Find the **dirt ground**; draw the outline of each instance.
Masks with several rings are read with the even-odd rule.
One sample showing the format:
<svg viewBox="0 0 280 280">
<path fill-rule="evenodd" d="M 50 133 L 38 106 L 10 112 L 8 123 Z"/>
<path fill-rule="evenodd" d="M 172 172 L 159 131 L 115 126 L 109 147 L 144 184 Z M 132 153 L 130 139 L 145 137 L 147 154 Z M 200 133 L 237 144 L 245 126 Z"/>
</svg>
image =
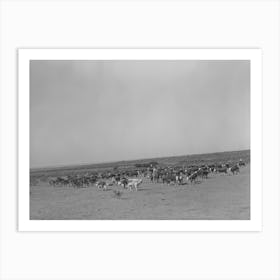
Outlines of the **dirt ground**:
<svg viewBox="0 0 280 280">
<path fill-rule="evenodd" d="M 94 186 L 86 188 L 76 189 L 68 187 L 52 187 L 45 183 L 31 187 L 30 200 L 30 218 L 42 220 L 59 220 L 63 219 L 80 220 L 97 220 L 95 219 L 118 220 L 124 219 L 131 220 L 144 219 L 149 220 L 151 219 L 182 220 L 188 219 L 193 220 L 227 220 L 231 219 L 240 220 L 250 219 L 250 165 L 241 168 L 239 175 L 211 174 L 208 179 L 201 180 L 194 184 L 185 184 L 180 186 L 150 183 L 147 179 L 139 186 L 138 192 L 134 191 L 125 190 L 120 187 L 112 186 L 106 191 L 99 190 Z M 121 190 L 121 195 L 117 196 L 113 190 Z"/>
</svg>

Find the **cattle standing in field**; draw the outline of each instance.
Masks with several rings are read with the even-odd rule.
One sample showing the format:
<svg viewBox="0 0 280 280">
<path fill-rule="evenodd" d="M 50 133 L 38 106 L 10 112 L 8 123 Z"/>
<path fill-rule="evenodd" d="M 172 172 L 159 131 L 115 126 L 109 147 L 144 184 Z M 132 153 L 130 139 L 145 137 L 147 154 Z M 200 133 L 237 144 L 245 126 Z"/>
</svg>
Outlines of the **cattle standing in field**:
<svg viewBox="0 0 280 280">
<path fill-rule="evenodd" d="M 107 185 L 105 181 L 98 181 L 96 184 L 96 185 L 98 188 L 99 189 L 107 190 Z"/>
<path fill-rule="evenodd" d="M 127 179 L 123 177 L 123 179 L 122 177 L 118 183 L 118 185 L 124 187 L 122 188 L 126 188 L 126 187 L 128 183 L 128 179 Z"/>
<path fill-rule="evenodd" d="M 51 178 L 50 180 L 49 178 L 49 185 L 54 186 L 55 186 L 56 182 L 56 179 L 55 178 Z"/>
<path fill-rule="evenodd" d="M 142 179 L 128 179 L 128 187 L 131 192 L 133 187 L 136 191 L 138 190 L 138 186 L 142 183 Z"/>
<path fill-rule="evenodd" d="M 198 176 L 198 172 L 197 171 L 191 174 L 191 175 L 187 177 L 187 181 L 188 179 L 191 183 L 195 183 L 195 179 L 196 180 Z"/>
<path fill-rule="evenodd" d="M 230 160 L 226 160 L 217 162 L 196 161 L 193 165 L 182 164 L 174 165 L 164 165 L 150 166 L 150 165 L 143 167 L 134 169 L 125 167 L 124 169 L 114 170 L 112 172 L 107 170 L 101 170 L 94 172 L 70 172 L 66 177 L 65 172 L 58 177 L 49 177 L 48 179 L 49 184 L 54 187 L 72 187 L 77 188 L 88 187 L 95 184 L 100 189 L 106 190 L 110 186 L 115 184 L 124 188 L 128 188 L 131 192 L 134 188 L 136 191 L 138 187 L 143 181 L 139 179 L 145 177 L 154 183 L 166 183 L 169 185 L 178 185 L 183 184 L 184 178 L 187 178 L 186 185 L 189 181 L 194 184 L 199 179 L 207 179 L 209 174 L 209 173 L 232 174 L 234 175 L 239 173 L 241 166 L 245 166 L 245 162 L 241 159 L 236 161 Z"/>
<path fill-rule="evenodd" d="M 120 174 L 118 174 L 112 177 L 112 181 L 116 184 L 119 185 L 119 183 L 121 179 L 121 178 Z"/>
<path fill-rule="evenodd" d="M 133 177 L 137 177 L 138 176 L 138 172 L 136 171 L 128 171 L 127 173 L 126 171 L 126 176 Z"/>
<path fill-rule="evenodd" d="M 173 184 L 177 183 L 176 182 L 176 176 L 172 174 L 166 174 L 162 176 L 162 181 L 163 183 L 167 183 L 168 185 Z"/>
<path fill-rule="evenodd" d="M 245 166 L 245 162 L 241 159 L 240 158 L 238 165 L 238 166 L 242 167 L 240 166 Z"/>
<path fill-rule="evenodd" d="M 209 178 L 208 177 L 209 171 L 208 169 L 203 169 L 202 172 L 201 177 L 205 179 Z"/>
<path fill-rule="evenodd" d="M 159 169 L 158 171 L 155 167 L 152 172 L 151 181 L 153 182 L 157 182 L 158 183 L 160 178 L 160 174 Z"/>
<path fill-rule="evenodd" d="M 49 182 L 49 184 L 56 187 L 57 186 L 68 186 L 66 185 L 70 184 L 70 180 L 65 176 L 61 177 L 57 177 L 56 179 L 51 179 Z"/>
<path fill-rule="evenodd" d="M 210 166 L 209 169 L 212 173 L 213 172 L 215 171 L 215 166 Z"/>
<path fill-rule="evenodd" d="M 231 171 L 233 175 L 239 173 L 240 171 L 238 165 L 236 165 L 230 168 L 229 169 L 230 173 Z"/>
<path fill-rule="evenodd" d="M 176 183 L 179 185 L 183 184 L 183 175 L 181 174 L 177 174 L 176 177 Z"/>
<path fill-rule="evenodd" d="M 209 172 L 208 167 L 200 167 L 197 171 L 193 172 L 198 174 L 196 175 L 200 177 L 203 179 L 207 179 L 208 177 Z"/>
<path fill-rule="evenodd" d="M 215 171 L 217 173 L 223 173 L 227 174 L 227 168 L 225 167 L 221 167 L 223 168 L 216 168 Z"/>
<path fill-rule="evenodd" d="M 89 178 L 89 182 L 90 184 L 94 184 L 97 180 L 97 177 L 95 175 L 91 175 Z"/>
</svg>

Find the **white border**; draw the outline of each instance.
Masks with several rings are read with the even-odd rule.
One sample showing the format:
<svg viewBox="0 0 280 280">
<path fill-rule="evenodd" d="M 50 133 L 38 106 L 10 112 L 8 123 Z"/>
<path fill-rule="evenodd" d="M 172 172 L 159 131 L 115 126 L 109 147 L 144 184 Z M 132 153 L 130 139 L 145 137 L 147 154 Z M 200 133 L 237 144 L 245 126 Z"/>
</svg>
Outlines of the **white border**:
<svg viewBox="0 0 280 280">
<path fill-rule="evenodd" d="M 18 196 L 19 200 L 18 211 L 18 230 L 21 231 L 261 231 L 262 227 L 262 94 L 261 49 L 183 49 L 178 49 L 18 49 L 18 97 L 19 102 L 18 127 L 19 131 L 18 148 L 19 153 L 18 170 L 19 174 L 18 181 Z M 136 60 L 212 60 L 251 60 L 251 182 L 251 189 L 250 193 L 251 197 L 251 220 L 211 220 L 207 221 L 179 220 L 164 221 L 160 220 L 143 220 L 139 221 L 115 220 L 111 221 L 105 220 L 62 220 L 57 221 L 51 220 L 30 220 L 29 217 L 29 60 L 47 60 Z"/>
</svg>

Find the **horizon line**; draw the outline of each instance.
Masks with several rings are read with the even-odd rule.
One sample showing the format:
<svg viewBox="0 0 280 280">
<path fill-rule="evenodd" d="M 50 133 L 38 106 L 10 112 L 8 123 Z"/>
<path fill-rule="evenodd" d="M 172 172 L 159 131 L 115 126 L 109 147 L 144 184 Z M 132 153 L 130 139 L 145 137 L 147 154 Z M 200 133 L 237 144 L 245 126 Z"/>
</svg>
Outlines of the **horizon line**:
<svg viewBox="0 0 280 280">
<path fill-rule="evenodd" d="M 248 149 L 236 150 L 229 150 L 218 152 L 195 153 L 191 154 L 171 155 L 170 155 L 158 157 L 142 158 L 133 159 L 121 160 L 117 160 L 100 162 L 92 163 L 94 162 L 80 163 L 75 163 L 67 165 L 63 164 L 57 165 L 51 165 L 36 167 L 31 167 L 29 168 L 31 172 L 33 171 L 37 171 L 41 169 L 48 169 L 65 168 L 77 166 L 77 167 L 84 166 L 92 165 L 109 164 L 113 164 L 121 162 L 139 161 L 142 160 L 151 160 L 165 158 L 179 157 L 184 156 L 203 155 L 219 153 L 233 152 L 246 151 L 251 149 L 249 147 Z"/>
</svg>

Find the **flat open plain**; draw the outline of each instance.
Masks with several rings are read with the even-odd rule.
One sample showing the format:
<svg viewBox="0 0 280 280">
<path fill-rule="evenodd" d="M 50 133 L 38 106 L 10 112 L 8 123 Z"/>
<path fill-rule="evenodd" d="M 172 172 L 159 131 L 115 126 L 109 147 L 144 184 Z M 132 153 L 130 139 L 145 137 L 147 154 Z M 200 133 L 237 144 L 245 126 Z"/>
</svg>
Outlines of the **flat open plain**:
<svg viewBox="0 0 280 280">
<path fill-rule="evenodd" d="M 183 220 L 187 219 L 194 220 L 243 220 L 250 219 L 250 163 L 245 166 L 240 168 L 240 173 L 236 175 L 217 174 L 213 173 L 209 174 L 209 178 L 201 180 L 194 184 L 186 184 L 178 186 L 159 183 L 150 183 L 148 179 L 144 179 L 144 181 L 139 187 L 138 191 L 131 191 L 115 186 L 110 186 L 107 191 L 99 190 L 94 186 L 78 189 L 67 187 L 53 187 L 48 185 L 48 183 L 40 182 L 30 188 L 30 219 L 36 219 L 61 220 L 65 219 L 78 220 L 94 220 L 99 219 L 114 220 L 128 219 L 126 220 L 148 219 L 156 220 L 160 219 L 175 220 Z M 115 195 L 114 190 L 120 190 L 122 195 L 118 196 Z"/>
</svg>

